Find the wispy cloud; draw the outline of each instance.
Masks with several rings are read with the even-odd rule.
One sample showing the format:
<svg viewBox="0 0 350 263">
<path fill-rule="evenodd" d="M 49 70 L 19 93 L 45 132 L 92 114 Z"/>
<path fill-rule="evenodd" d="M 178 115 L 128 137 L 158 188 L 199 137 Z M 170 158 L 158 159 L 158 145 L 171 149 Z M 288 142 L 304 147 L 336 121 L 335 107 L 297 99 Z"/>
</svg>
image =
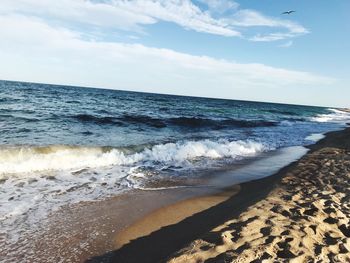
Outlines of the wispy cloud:
<svg viewBox="0 0 350 263">
<path fill-rule="evenodd" d="M 24 15 L 37 16 L 48 19 L 51 23 L 72 27 L 101 27 L 119 30 L 140 32 L 143 31 L 145 26 L 163 21 L 174 23 L 188 30 L 229 37 L 241 37 L 253 41 L 273 41 L 296 37 L 310 32 L 301 25 L 295 22 L 279 18 L 268 17 L 254 10 L 239 9 L 239 5 L 236 1 L 224 0 L 111 0 L 100 1 L 86 0 L 48 0 L 44 1 L 30 0 L 2 0 L 0 7 L 0 13 L 5 14 L 11 14 L 15 13 Z M 250 28 L 259 29 L 258 34 L 251 36 L 246 30 Z M 207 10 L 203 10 L 197 3 L 207 6 Z M 272 28 L 275 32 L 269 32 Z M 268 34 L 263 32 L 268 30 Z"/>
<path fill-rule="evenodd" d="M 292 46 L 293 45 L 293 41 L 292 40 L 288 41 L 278 46 L 284 48 L 288 48 Z"/>
<path fill-rule="evenodd" d="M 249 40 L 254 41 L 272 41 L 281 40 L 298 36 L 309 33 L 309 31 L 298 23 L 288 20 L 278 18 L 274 18 L 266 16 L 256 11 L 252 10 L 240 10 L 231 17 L 225 20 L 229 24 L 236 27 L 251 28 L 274 28 L 284 31 L 280 31 L 269 33 L 259 33 L 251 37 L 248 37 Z"/>
<path fill-rule="evenodd" d="M 163 0 L 153 1 L 136 0 L 132 1 L 117 1 L 113 2 L 114 6 L 131 11 L 149 16 L 159 21 L 173 22 L 187 29 L 196 31 L 225 36 L 239 36 L 240 32 L 236 31 L 221 20 L 213 18 L 208 12 L 204 12 L 192 2 L 188 0 Z"/>
<path fill-rule="evenodd" d="M 53 26 L 41 19 L 20 15 L 0 15 L 0 24 L 8 26 L 0 28 L 0 55 L 2 62 L 0 66 L 1 77 L 34 81 L 39 79 L 44 82 L 67 83 L 78 85 L 88 85 L 139 90 L 141 87 L 144 91 L 176 93 L 179 86 L 186 87 L 187 95 L 218 96 L 218 92 L 226 96 L 234 91 L 237 99 L 241 91 L 265 90 L 262 88 L 280 88 L 289 86 L 322 85 L 333 83 L 333 79 L 316 75 L 306 72 L 283 69 L 255 63 L 246 64 L 204 56 L 196 56 L 167 49 L 153 48 L 138 44 L 128 44 L 117 42 L 93 41 L 85 39 L 80 33 L 57 26 Z"/>
<path fill-rule="evenodd" d="M 201 3 L 207 6 L 209 11 L 210 12 L 215 15 L 216 14 L 223 14 L 232 12 L 236 10 L 239 6 L 240 5 L 236 2 L 232 0 L 197 0 L 197 2 Z"/>
<path fill-rule="evenodd" d="M 10 0 L 2 0 L 0 7 L 0 13 L 5 14 L 19 14 L 31 16 L 37 16 L 50 21 L 56 24 L 62 24 L 66 26 L 80 26 L 84 25 L 88 26 L 107 27 L 121 29 L 133 30 L 137 29 L 139 25 L 144 25 L 156 23 L 157 21 L 150 16 L 128 10 L 124 8 L 119 8 L 109 1 L 98 2 L 87 0 L 62 0 L 58 1 L 52 0 L 41 1 L 33 0 L 18 0 L 14 1 Z"/>
</svg>

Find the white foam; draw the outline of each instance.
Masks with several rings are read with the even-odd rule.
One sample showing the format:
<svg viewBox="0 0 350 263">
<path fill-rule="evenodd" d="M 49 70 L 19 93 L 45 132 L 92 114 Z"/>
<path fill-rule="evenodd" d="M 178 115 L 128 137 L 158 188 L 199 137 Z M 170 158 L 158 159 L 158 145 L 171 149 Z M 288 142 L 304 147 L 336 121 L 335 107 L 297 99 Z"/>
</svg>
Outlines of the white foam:
<svg viewBox="0 0 350 263">
<path fill-rule="evenodd" d="M 350 113 L 345 111 L 342 111 L 337 109 L 329 108 L 328 111 L 332 112 L 328 114 L 320 114 L 315 117 L 312 117 L 311 120 L 317 122 L 326 122 L 345 123 L 349 121 L 350 121 Z"/>
<path fill-rule="evenodd" d="M 310 140 L 308 141 L 316 142 L 326 137 L 324 136 L 326 135 L 319 133 L 314 133 L 310 135 L 306 137 L 305 136 L 305 140 Z"/>
<path fill-rule="evenodd" d="M 204 157 L 212 159 L 227 158 L 227 157 L 234 158 L 238 156 L 246 156 L 253 155 L 264 150 L 264 146 L 260 143 L 248 141 L 236 141 L 230 142 L 226 140 L 215 141 L 207 140 L 203 140 L 201 141 L 189 141 L 182 143 L 170 143 L 157 145 L 150 149 L 147 149 L 141 153 L 141 160 L 149 160 L 166 163 L 170 163 L 174 165 L 183 164 L 184 162 L 193 160 L 197 158 Z"/>
<path fill-rule="evenodd" d="M 6 148 L 0 150 L 0 175 L 23 173 L 29 173 L 43 171 L 49 171 L 66 170 L 103 167 L 111 165 L 119 165 L 127 162 L 122 152 L 115 150 L 104 152 L 103 148 L 95 147 L 83 147 L 61 146 L 35 147 L 26 147 Z"/>
<path fill-rule="evenodd" d="M 162 169 L 173 166 L 189 169 L 206 168 L 218 159 L 226 158 L 233 160 L 247 156 L 251 156 L 268 149 L 263 144 L 251 141 L 201 140 L 161 144 L 145 149 L 140 152 L 126 152 L 119 149 L 109 149 L 98 147 L 64 146 L 64 145 L 40 147 L 21 146 L 15 147 L 0 147 L 0 204 L 0 236 L 5 236 L 6 241 L 5 250 L 16 244 L 22 243 L 21 238 L 30 238 L 43 227 L 50 213 L 59 209 L 66 205 L 73 205 L 80 202 L 97 200 L 116 195 L 130 188 L 137 188 L 146 191 L 185 187 L 181 185 L 164 186 L 157 184 L 153 187 L 146 183 L 153 177 L 154 171 L 162 180 Z"/>
<path fill-rule="evenodd" d="M 230 142 L 226 140 L 214 141 L 206 140 L 200 141 L 190 141 L 175 143 L 160 144 L 146 149 L 139 153 L 127 154 L 117 149 L 111 149 L 107 151 L 100 147 L 86 147 L 60 146 L 36 147 L 28 147 L 6 148 L 0 149 L 0 178 L 12 174 L 22 174 L 22 176 L 33 176 L 34 172 L 69 170 L 78 170 L 88 168 L 95 168 L 111 166 L 131 165 L 137 163 L 144 163 L 161 162 L 170 165 L 182 164 L 197 158 L 202 157 L 214 159 L 222 158 L 252 155 L 262 151 L 264 148 L 263 144 L 249 141 L 236 141 Z"/>
<path fill-rule="evenodd" d="M 115 195 L 129 188 L 137 188 L 145 190 L 156 190 L 183 187 L 179 185 L 164 187 L 158 184 L 155 188 L 144 186 L 142 182 L 147 182 L 154 171 L 161 177 L 163 168 L 174 166 L 189 169 L 206 168 L 218 159 L 233 160 L 247 156 L 252 156 L 269 149 L 262 144 L 253 141 L 201 140 L 161 144 L 145 149 L 140 152 L 127 153 L 119 149 L 108 149 L 100 147 L 60 146 L 32 147 L 28 146 L 8 147 L 0 148 L 0 184 L 1 188 L 0 195 L 0 235 L 6 236 L 8 245 L 14 244 L 26 234 L 30 237 L 36 226 L 40 226 L 49 213 L 58 209 L 65 205 L 70 205 L 85 201 L 91 201 Z"/>
</svg>

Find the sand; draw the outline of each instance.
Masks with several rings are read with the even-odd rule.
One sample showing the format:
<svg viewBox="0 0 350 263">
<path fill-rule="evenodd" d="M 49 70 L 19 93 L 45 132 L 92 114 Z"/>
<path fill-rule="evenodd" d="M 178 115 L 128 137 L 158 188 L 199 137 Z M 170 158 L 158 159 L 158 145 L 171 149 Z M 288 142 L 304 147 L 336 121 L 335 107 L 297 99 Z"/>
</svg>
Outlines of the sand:
<svg viewBox="0 0 350 263">
<path fill-rule="evenodd" d="M 0 262 L 84 262 L 91 257 L 104 254 L 109 251 L 113 251 L 131 240 L 148 234 L 168 224 L 176 223 L 196 212 L 205 210 L 229 198 L 239 190 L 239 186 L 235 186 L 223 192 L 214 189 L 198 188 L 183 188 L 154 191 L 143 191 L 139 190 L 129 191 L 108 199 L 91 202 L 84 202 L 71 206 L 67 206 L 51 214 L 48 218 L 41 222 L 40 228 L 30 235 L 23 235 L 11 250 L 4 250 L 0 246 Z"/>
<path fill-rule="evenodd" d="M 350 262 L 350 150 L 349 145 L 350 139 L 349 130 L 347 132 L 337 133 L 320 142 L 311 152 L 305 156 L 291 169 L 284 175 L 281 181 L 266 198 L 249 207 L 237 217 L 231 219 L 219 225 L 192 242 L 169 258 L 168 262 L 174 263 L 183 262 L 284 262 L 334 262 Z"/>
<path fill-rule="evenodd" d="M 298 161 L 291 164 L 271 176 L 241 184 L 240 192 L 218 204 L 190 216 L 177 223 L 164 226 L 148 235 L 134 239 L 117 249 L 96 257 L 92 257 L 88 262 L 121 262 L 125 263 L 134 262 L 150 263 L 159 262 L 269 262 L 350 262 L 350 201 L 350 128 L 343 131 L 329 133 L 326 137 L 311 147 L 311 151 Z"/>
<path fill-rule="evenodd" d="M 73 207 L 68 207 L 50 216 L 44 230 L 34 237 L 26 239 L 15 248 L 16 260 L 6 262 L 111 262 L 134 263 L 177 262 L 263 262 L 346 262 L 350 262 L 350 240 L 349 211 L 350 187 L 349 183 L 350 163 L 350 129 L 329 133 L 326 137 L 311 147 L 311 151 L 300 160 L 282 169 L 277 174 L 231 187 L 221 192 L 203 188 L 188 188 L 163 191 L 134 191 L 111 199 L 88 203 L 83 203 Z"/>
<path fill-rule="evenodd" d="M 214 206 L 226 200 L 239 192 L 240 186 L 236 185 L 225 190 L 214 194 L 195 197 L 180 201 L 170 205 L 163 207 L 152 212 L 118 233 L 115 238 L 115 244 L 117 248 L 119 248 L 133 240 L 150 234 L 155 231 L 160 229 L 165 226 L 177 223 L 190 216 Z"/>
</svg>

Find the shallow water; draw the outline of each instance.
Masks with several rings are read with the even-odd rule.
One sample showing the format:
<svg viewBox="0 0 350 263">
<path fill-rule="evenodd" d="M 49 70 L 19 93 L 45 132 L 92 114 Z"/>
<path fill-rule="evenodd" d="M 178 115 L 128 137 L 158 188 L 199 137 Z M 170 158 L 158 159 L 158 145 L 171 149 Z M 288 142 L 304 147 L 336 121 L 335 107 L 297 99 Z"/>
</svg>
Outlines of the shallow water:
<svg viewBox="0 0 350 263">
<path fill-rule="evenodd" d="M 25 229 L 29 229 L 49 213 L 69 204 L 106 198 L 134 188 L 145 189 L 159 189 L 192 186 L 204 180 L 197 180 L 209 172 L 235 169 L 235 165 L 248 158 L 254 158 L 266 153 L 292 146 L 300 146 L 312 143 L 321 137 L 310 136 L 342 128 L 350 119 L 350 114 L 336 109 L 254 102 L 187 97 L 98 89 L 15 82 L 0 81 L 0 227 L 0 237 L 13 244 Z M 259 178 L 258 173 L 250 173 L 249 180 Z"/>
</svg>

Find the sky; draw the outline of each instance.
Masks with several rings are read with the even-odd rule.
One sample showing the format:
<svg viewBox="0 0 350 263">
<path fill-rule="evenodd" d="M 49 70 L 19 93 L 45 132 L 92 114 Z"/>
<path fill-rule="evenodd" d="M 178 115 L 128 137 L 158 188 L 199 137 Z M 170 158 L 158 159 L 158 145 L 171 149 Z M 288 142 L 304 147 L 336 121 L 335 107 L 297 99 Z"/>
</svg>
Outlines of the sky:
<svg viewBox="0 0 350 263">
<path fill-rule="evenodd" d="M 340 107 L 350 107 L 350 0 L 329 1 L 323 0 L 121 0 L 0 0 L 0 79 L 149 92 L 207 97 Z M 291 14 L 281 14 L 289 10 L 296 10 Z"/>
</svg>

